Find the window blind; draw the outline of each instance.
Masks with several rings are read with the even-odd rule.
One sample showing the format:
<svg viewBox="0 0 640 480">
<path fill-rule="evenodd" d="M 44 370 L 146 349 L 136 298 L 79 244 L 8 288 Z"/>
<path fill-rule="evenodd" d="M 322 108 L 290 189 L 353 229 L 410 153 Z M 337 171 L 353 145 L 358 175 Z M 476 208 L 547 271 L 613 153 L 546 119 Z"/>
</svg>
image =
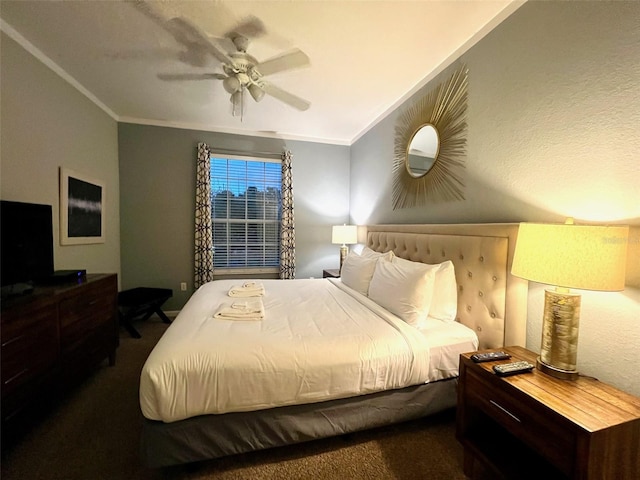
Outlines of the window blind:
<svg viewBox="0 0 640 480">
<path fill-rule="evenodd" d="M 214 254 L 214 268 L 220 270 L 277 270 L 280 262 L 281 185 L 281 161 L 244 158 L 220 158 L 212 156 L 210 160 L 211 170 L 211 195 Z"/>
</svg>

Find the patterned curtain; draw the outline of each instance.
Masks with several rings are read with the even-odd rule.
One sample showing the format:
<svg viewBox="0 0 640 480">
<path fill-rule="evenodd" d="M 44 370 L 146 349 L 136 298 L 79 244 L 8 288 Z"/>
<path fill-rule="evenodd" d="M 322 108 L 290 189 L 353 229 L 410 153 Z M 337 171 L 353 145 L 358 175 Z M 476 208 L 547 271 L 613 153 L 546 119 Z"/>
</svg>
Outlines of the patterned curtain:
<svg viewBox="0 0 640 480">
<path fill-rule="evenodd" d="M 205 283 L 213 280 L 213 244 L 211 210 L 210 147 L 204 143 L 198 143 L 196 180 L 195 225 L 195 271 L 194 286 L 196 289 Z"/>
<path fill-rule="evenodd" d="M 292 183 L 292 156 L 290 151 L 285 151 L 282 155 L 282 213 L 281 228 L 280 279 L 295 279 L 295 240 L 294 217 L 294 205 Z"/>
</svg>

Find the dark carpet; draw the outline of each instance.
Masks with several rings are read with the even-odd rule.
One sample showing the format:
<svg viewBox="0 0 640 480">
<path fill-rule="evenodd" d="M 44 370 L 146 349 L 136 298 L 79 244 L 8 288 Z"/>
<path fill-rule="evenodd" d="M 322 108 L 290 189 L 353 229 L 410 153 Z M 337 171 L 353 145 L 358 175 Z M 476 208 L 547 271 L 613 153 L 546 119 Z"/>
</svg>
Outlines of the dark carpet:
<svg viewBox="0 0 640 480">
<path fill-rule="evenodd" d="M 167 326 L 154 316 L 149 321 L 136 324 L 142 335 L 142 339 L 132 339 L 123 331 L 115 368 L 104 365 L 99 369 L 21 439 L 18 443 L 3 454 L 1 472 L 3 480 L 19 480 L 178 479 L 403 479 L 462 480 L 462 448 L 455 438 L 455 411 L 449 411 L 432 417 L 402 424 L 343 436 L 187 465 L 158 469 L 149 469 L 140 464 L 139 443 L 142 419 L 138 402 L 138 382 L 141 369 L 149 353 Z"/>
</svg>

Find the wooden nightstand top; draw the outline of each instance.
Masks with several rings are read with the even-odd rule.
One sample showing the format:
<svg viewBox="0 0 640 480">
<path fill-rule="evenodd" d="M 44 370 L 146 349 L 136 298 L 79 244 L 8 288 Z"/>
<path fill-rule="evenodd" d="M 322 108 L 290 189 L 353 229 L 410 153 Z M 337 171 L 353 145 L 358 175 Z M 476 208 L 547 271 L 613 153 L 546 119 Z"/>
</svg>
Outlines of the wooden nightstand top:
<svg viewBox="0 0 640 480">
<path fill-rule="evenodd" d="M 494 364 L 524 360 L 534 364 L 538 355 L 521 347 L 507 347 L 485 351 L 503 350 L 512 355 L 512 359 L 495 362 L 474 363 L 470 358 L 475 351 L 461 355 L 467 367 L 482 371 L 484 375 L 488 376 L 487 380 L 496 383 L 504 382 L 527 395 L 591 433 L 640 418 L 640 398 L 630 395 L 591 377 L 581 376 L 575 381 L 563 380 L 549 376 L 535 369 L 530 373 L 520 374 L 507 377 L 499 377 L 491 370 Z"/>
</svg>

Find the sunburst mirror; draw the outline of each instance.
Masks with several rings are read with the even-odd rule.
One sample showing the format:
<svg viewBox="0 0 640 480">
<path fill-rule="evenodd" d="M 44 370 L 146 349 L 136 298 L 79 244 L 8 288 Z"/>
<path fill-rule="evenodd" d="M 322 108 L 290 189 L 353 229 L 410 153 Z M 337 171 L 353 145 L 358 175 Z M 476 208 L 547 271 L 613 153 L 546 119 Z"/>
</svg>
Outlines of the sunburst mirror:
<svg viewBox="0 0 640 480">
<path fill-rule="evenodd" d="M 463 66 L 446 81 L 442 83 L 408 108 L 401 114 L 396 124 L 393 173 L 394 179 L 392 195 L 393 209 L 404 208 L 439 202 L 464 199 L 461 173 L 464 168 L 464 159 L 466 152 L 466 120 L 468 73 L 468 69 Z"/>
</svg>

